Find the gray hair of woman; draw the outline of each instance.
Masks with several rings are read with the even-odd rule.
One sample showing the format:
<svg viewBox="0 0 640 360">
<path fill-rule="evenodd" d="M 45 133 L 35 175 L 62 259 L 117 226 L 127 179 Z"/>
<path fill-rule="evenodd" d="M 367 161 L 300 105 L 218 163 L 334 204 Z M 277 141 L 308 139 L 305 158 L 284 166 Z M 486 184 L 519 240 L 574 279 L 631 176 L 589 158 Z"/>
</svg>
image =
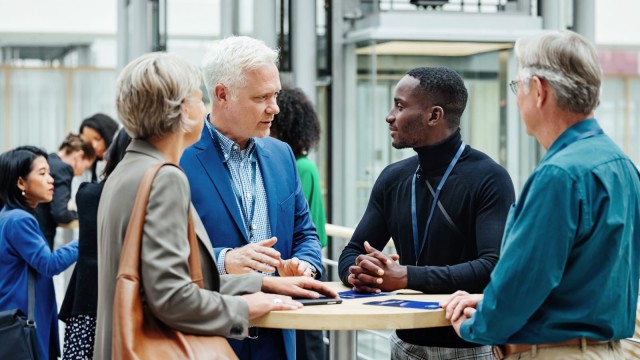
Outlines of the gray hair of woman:
<svg viewBox="0 0 640 360">
<path fill-rule="evenodd" d="M 177 55 L 156 52 L 143 55 L 126 65 L 118 77 L 116 88 L 116 106 L 118 114 L 127 133 L 133 138 L 139 138 L 146 139 L 180 131 L 186 131 L 194 125 L 182 115 L 181 106 L 202 85 L 201 76 L 198 68 Z"/>
<path fill-rule="evenodd" d="M 547 31 L 532 36 L 519 39 L 515 45 L 515 53 L 518 59 L 521 79 L 526 85 L 532 77 L 536 76 L 547 81 L 552 88 L 560 108 L 574 113 L 589 114 L 598 106 L 602 74 L 598 59 L 597 52 L 593 45 L 581 35 L 570 31 Z M 523 89 L 528 90 L 527 86 Z"/>
<path fill-rule="evenodd" d="M 210 98 L 215 99 L 213 92 L 217 84 L 222 84 L 228 89 L 233 97 L 237 90 L 245 86 L 246 82 L 245 72 L 267 65 L 273 64 L 278 65 L 278 51 L 270 48 L 262 41 L 246 36 L 232 36 L 222 40 L 214 42 L 205 55 L 202 62 L 202 71 L 206 88 Z"/>
</svg>

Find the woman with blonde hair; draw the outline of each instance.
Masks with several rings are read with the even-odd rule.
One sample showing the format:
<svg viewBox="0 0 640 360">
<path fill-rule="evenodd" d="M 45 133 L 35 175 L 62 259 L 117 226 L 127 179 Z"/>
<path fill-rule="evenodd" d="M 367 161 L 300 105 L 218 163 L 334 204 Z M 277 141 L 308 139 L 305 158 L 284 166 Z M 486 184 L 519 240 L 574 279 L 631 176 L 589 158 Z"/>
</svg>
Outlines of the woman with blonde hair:
<svg viewBox="0 0 640 360">
<path fill-rule="evenodd" d="M 306 277 L 274 278 L 255 274 L 219 276 L 217 270 L 210 241 L 195 210 L 190 202 L 190 190 L 186 176 L 178 167 L 166 166 L 160 169 L 153 182 L 144 220 L 140 260 L 140 280 L 146 304 L 151 314 L 168 327 L 190 334 L 244 338 L 248 335 L 249 320 L 262 316 L 272 310 L 291 310 L 303 306 L 289 297 L 319 297 L 319 292 L 336 298 L 337 294 L 322 283 Z M 150 53 L 137 58 L 124 68 L 118 79 L 116 104 L 119 116 L 126 131 L 133 139 L 122 161 L 106 181 L 98 209 L 98 302 L 95 358 L 111 359 L 112 352 L 112 333 L 113 303 L 120 253 L 139 185 L 145 172 L 158 163 L 169 162 L 177 164 L 184 150 L 199 139 L 204 124 L 205 110 L 200 89 L 201 77 L 196 68 L 177 56 L 164 53 Z M 187 231 L 189 215 L 195 225 L 204 278 L 204 288 L 199 288 L 190 278 L 188 265 L 189 247 Z"/>
</svg>

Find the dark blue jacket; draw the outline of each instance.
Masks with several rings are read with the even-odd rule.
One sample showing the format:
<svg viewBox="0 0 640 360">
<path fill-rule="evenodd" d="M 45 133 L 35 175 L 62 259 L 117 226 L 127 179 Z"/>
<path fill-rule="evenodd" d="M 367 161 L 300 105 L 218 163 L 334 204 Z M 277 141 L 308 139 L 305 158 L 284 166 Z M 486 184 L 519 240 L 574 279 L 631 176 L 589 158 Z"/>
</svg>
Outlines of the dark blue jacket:
<svg viewBox="0 0 640 360">
<path fill-rule="evenodd" d="M 309 213 L 308 205 L 303 193 L 297 171 L 295 158 L 289 146 L 278 140 L 271 138 L 256 138 L 256 153 L 267 196 L 268 214 L 272 233 L 278 240 L 274 247 L 284 260 L 294 257 L 311 263 L 318 271 L 316 278 L 321 277 L 321 249 L 317 234 Z M 192 202 L 201 218 L 213 245 L 216 258 L 223 248 L 237 248 L 248 244 L 248 239 L 243 222 L 223 160 L 205 125 L 200 141 L 185 151 L 180 163 L 187 175 L 191 190 Z M 271 356 L 275 359 L 284 359 L 286 355 L 273 350 L 273 344 L 268 344 L 269 335 L 279 332 L 270 331 L 268 335 L 262 334 L 255 340 L 230 340 L 231 345 L 241 358 L 266 359 L 265 356 Z M 283 333 L 287 359 L 295 360 L 295 331 L 286 329 Z M 244 357 L 245 353 L 251 353 L 250 357 Z M 279 346 L 274 349 L 283 348 Z"/>
</svg>

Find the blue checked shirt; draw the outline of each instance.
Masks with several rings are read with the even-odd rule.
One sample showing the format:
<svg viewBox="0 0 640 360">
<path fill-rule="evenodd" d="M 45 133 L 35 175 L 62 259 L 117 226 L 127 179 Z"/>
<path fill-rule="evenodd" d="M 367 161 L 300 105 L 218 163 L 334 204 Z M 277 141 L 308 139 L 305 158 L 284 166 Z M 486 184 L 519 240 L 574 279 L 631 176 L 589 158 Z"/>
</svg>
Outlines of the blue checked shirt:
<svg viewBox="0 0 640 360">
<path fill-rule="evenodd" d="M 248 224 L 246 219 L 242 216 L 243 221 L 246 233 L 250 235 L 251 231 L 250 226 L 253 227 L 253 237 L 249 239 L 253 243 L 271 238 L 271 229 L 267 211 L 268 211 L 267 198 L 261 173 L 259 164 L 256 164 L 256 168 L 255 189 L 252 189 L 252 166 L 251 161 L 256 155 L 256 147 L 254 138 L 250 138 L 245 150 L 240 150 L 240 145 L 234 142 L 216 130 L 214 126 L 210 124 L 209 114 L 205 123 L 214 142 L 221 145 L 222 152 L 226 162 L 234 184 L 242 195 L 242 204 L 239 204 L 236 196 L 236 202 L 245 209 L 245 214 L 250 214 L 252 206 L 253 191 L 255 191 L 255 208 L 251 224 Z M 227 251 L 231 250 L 231 248 L 225 248 L 220 252 L 217 260 L 217 264 L 220 274 L 227 274 L 224 264 L 225 256 Z"/>
</svg>

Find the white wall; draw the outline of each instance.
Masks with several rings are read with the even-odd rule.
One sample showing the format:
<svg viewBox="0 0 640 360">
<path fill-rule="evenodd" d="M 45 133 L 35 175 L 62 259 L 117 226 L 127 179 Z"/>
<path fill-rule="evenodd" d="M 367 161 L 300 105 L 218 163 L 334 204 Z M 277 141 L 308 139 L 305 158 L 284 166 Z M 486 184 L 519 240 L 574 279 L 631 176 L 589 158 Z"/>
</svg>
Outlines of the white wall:
<svg viewBox="0 0 640 360">
<path fill-rule="evenodd" d="M 31 44 L 43 44 L 70 41 L 75 41 L 79 35 L 115 38 L 117 27 L 117 0 L 0 0 L 0 45 L 21 42 L 27 38 Z M 169 11 L 167 28 L 172 37 L 209 37 L 217 36 L 220 32 L 220 0 L 166 0 Z"/>
<path fill-rule="evenodd" d="M 13 32 L 20 33 L 67 33 L 71 34 L 82 33 L 113 35 L 116 30 L 116 1 L 111 0 L 0 0 L 0 34 Z"/>
<path fill-rule="evenodd" d="M 167 6 L 169 10 L 167 28 L 171 37 L 211 37 L 220 35 L 220 0 L 167 0 Z"/>
<path fill-rule="evenodd" d="M 632 47 L 636 48 L 640 47 L 640 22 L 638 19 L 640 12 L 640 1 L 636 0 L 596 0 L 596 42 L 598 45 L 611 46 Z"/>
</svg>

